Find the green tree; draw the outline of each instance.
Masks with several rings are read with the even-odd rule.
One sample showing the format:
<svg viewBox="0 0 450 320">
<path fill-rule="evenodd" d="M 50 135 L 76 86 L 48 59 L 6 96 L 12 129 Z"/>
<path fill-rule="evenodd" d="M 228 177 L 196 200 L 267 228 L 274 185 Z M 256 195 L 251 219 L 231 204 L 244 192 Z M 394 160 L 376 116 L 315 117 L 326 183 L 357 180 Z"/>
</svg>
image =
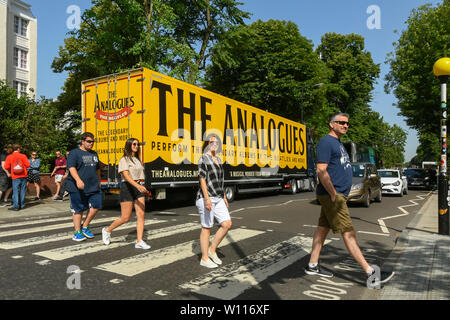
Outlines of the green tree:
<svg viewBox="0 0 450 320">
<path fill-rule="evenodd" d="M 325 110 L 326 104 L 324 92 L 326 86 L 319 88 L 314 88 L 315 84 L 327 82 L 328 70 L 315 54 L 311 41 L 301 35 L 296 24 L 286 21 L 271 20 L 264 22 L 260 20 L 246 26 L 239 26 L 226 33 L 212 49 L 211 63 L 207 68 L 205 85 L 208 89 L 250 105 L 269 111 L 296 121 L 300 121 L 302 107 L 306 124 L 310 127 L 317 127 L 316 134 L 320 134 L 327 117 L 332 112 Z"/>
<path fill-rule="evenodd" d="M 249 14 L 238 9 L 239 2 L 232 0 L 197 0 L 193 1 L 175 0 L 92 0 L 92 7 L 83 13 L 80 29 L 70 32 L 52 65 L 53 70 L 59 73 L 65 71 L 70 74 L 63 87 L 63 92 L 59 97 L 58 107 L 61 113 L 80 110 L 80 84 L 82 80 L 139 67 L 147 67 L 160 72 L 195 83 L 208 55 L 208 51 L 220 33 L 231 25 L 242 23 Z"/>
<path fill-rule="evenodd" d="M 408 125 L 417 130 L 424 144 L 428 144 L 432 140 L 429 134 L 439 137 L 440 129 L 440 89 L 439 82 L 432 72 L 433 65 L 438 59 L 450 55 L 450 0 L 445 0 L 436 7 L 428 4 L 413 10 L 406 22 L 407 28 L 400 35 L 398 42 L 394 43 L 394 51 L 388 55 L 386 61 L 390 66 L 391 71 L 387 75 L 385 89 L 387 93 L 393 92 L 398 101 L 397 106 L 400 110 L 399 115 L 404 116 Z M 420 145 L 418 151 L 434 152 L 431 158 L 437 158 L 440 150 L 436 148 L 434 141 L 431 148 L 427 145 Z M 422 159 L 426 152 L 418 157 Z"/>
<path fill-rule="evenodd" d="M 57 150 L 65 151 L 74 146 L 70 144 L 69 132 L 59 127 L 62 123 L 58 113 L 53 102 L 43 98 L 38 101 L 36 101 L 26 96 L 17 97 L 17 91 L 9 87 L 7 83 L 0 80 L 0 112 L 3 116 L 0 120 L 0 145 L 2 148 L 7 144 L 19 143 L 22 147 L 22 151 L 28 155 L 33 151 L 37 151 L 42 162 L 42 173 L 50 170 L 56 149 Z"/>
</svg>

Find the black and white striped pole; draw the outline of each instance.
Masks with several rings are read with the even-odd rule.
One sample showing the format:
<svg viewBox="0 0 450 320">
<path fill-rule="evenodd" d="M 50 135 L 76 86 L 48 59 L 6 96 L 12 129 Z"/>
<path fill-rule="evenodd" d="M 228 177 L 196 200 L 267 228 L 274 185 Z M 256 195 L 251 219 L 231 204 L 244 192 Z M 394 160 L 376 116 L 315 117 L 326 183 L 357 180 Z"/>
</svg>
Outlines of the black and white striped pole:
<svg viewBox="0 0 450 320">
<path fill-rule="evenodd" d="M 449 212 L 450 196 L 448 192 L 447 165 L 447 128 L 446 124 L 447 114 L 447 82 L 450 75 L 450 58 L 445 57 L 440 59 L 434 64 L 433 71 L 435 75 L 439 78 L 441 85 L 441 154 L 440 167 L 438 181 L 438 233 L 442 235 L 450 235 L 449 226 Z"/>
</svg>

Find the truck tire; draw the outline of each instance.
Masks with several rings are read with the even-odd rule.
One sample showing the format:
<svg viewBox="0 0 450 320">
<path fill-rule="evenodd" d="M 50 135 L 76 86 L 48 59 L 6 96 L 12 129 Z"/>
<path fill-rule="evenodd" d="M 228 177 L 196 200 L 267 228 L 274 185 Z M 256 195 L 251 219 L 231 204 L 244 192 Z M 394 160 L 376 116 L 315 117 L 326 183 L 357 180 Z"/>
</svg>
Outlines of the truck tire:
<svg viewBox="0 0 450 320">
<path fill-rule="evenodd" d="M 236 188 L 233 186 L 226 186 L 224 192 L 227 199 L 228 203 L 230 203 L 234 200 L 236 193 Z"/>
<path fill-rule="evenodd" d="M 313 178 L 309 178 L 309 191 L 314 192 L 316 188 L 315 181 Z"/>
<path fill-rule="evenodd" d="M 292 194 L 296 194 L 298 191 L 297 185 L 297 181 L 295 179 L 291 179 L 288 183 L 290 186 L 289 192 Z"/>
</svg>

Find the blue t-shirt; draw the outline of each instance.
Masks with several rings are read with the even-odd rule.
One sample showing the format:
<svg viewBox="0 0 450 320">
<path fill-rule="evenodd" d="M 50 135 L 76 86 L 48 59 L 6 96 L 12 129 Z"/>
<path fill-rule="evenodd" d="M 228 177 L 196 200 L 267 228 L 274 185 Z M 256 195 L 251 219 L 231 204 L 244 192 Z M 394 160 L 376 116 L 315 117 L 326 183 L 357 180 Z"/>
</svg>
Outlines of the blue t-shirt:
<svg viewBox="0 0 450 320">
<path fill-rule="evenodd" d="M 337 193 L 343 194 L 346 196 L 349 194 L 352 183 L 352 169 L 349 157 L 345 148 L 340 141 L 340 140 L 330 135 L 327 135 L 320 140 L 317 146 L 317 163 L 328 163 L 327 171 L 330 177 L 331 181 L 335 188 Z M 325 188 L 320 183 L 317 188 L 317 195 L 323 195 L 328 194 Z"/>
<path fill-rule="evenodd" d="M 84 183 L 84 193 L 87 194 L 94 193 L 99 191 L 99 182 L 97 174 L 97 171 L 100 167 L 98 155 L 95 151 L 84 151 L 79 148 L 72 150 L 69 154 L 67 162 L 67 169 L 75 168 L 80 178 Z M 68 192 L 79 192 L 82 191 L 78 189 L 75 180 L 72 176 L 69 170 L 69 173 L 65 187 Z"/>
</svg>

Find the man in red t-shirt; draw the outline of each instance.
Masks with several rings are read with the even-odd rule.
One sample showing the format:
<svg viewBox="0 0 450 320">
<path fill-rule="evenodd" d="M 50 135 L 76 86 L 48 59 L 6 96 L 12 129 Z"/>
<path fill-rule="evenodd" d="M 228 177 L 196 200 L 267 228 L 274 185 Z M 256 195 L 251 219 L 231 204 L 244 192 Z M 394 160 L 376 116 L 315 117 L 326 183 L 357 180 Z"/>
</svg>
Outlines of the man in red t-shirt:
<svg viewBox="0 0 450 320">
<path fill-rule="evenodd" d="M 6 159 L 4 168 L 10 172 L 12 177 L 13 197 L 12 195 L 13 202 L 13 206 L 7 209 L 9 210 L 18 211 L 24 208 L 26 190 L 27 178 L 27 170 L 30 166 L 29 160 L 25 155 L 20 152 L 21 148 L 19 144 L 13 144 L 13 153 L 9 155 Z"/>
<path fill-rule="evenodd" d="M 67 164 L 66 160 L 62 155 L 60 151 L 56 151 L 56 155 L 55 166 L 51 175 L 51 176 L 55 175 L 55 182 L 57 187 L 56 192 L 53 198 L 54 200 L 58 197 L 61 187 L 61 183 L 66 170 L 66 164 Z"/>
</svg>

